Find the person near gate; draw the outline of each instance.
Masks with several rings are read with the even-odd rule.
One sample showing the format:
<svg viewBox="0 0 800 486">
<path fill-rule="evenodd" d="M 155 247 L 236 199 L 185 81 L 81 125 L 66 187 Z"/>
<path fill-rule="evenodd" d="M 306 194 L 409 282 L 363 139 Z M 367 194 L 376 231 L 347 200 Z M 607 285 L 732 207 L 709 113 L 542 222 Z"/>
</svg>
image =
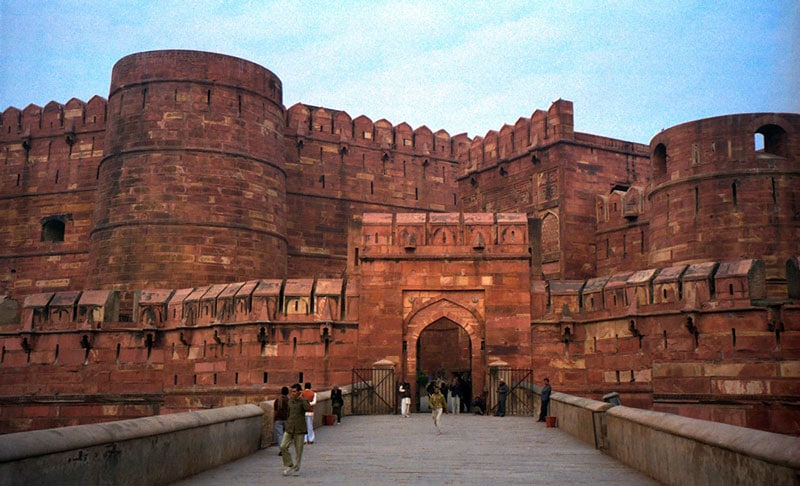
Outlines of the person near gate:
<svg viewBox="0 0 800 486">
<path fill-rule="evenodd" d="M 498 400 L 498 404 L 495 416 L 504 417 L 506 413 L 506 404 L 507 396 L 509 392 L 509 388 L 503 379 L 499 379 L 499 384 L 497 390 Z"/>
<path fill-rule="evenodd" d="M 407 382 L 402 382 L 399 388 L 399 392 L 401 400 L 401 413 L 404 418 L 410 418 L 411 394 L 410 384 Z"/>
<path fill-rule="evenodd" d="M 308 401 L 302 397 L 302 389 L 301 384 L 297 383 L 292 385 L 288 402 L 288 417 L 286 421 L 285 429 L 281 443 L 280 449 L 283 466 L 284 466 L 283 475 L 287 476 L 291 474 L 295 475 L 299 475 L 300 466 L 304 447 L 304 438 L 307 431 L 305 417 L 306 412 L 310 409 L 310 405 Z M 294 460 L 289 449 L 293 444 L 295 451 Z"/>
<path fill-rule="evenodd" d="M 303 398 L 309 401 L 310 409 L 305 412 L 305 417 L 307 433 L 305 439 L 305 444 L 313 444 L 315 439 L 315 435 L 313 427 L 314 415 L 314 407 L 317 402 L 317 393 L 313 390 L 310 382 L 305 382 L 305 388 L 302 392 Z"/>
<path fill-rule="evenodd" d="M 544 378 L 544 385 L 541 391 L 541 407 L 538 422 L 545 422 L 549 411 L 549 405 L 550 397 L 552 390 L 550 385 L 549 378 Z"/>
<path fill-rule="evenodd" d="M 285 429 L 285 424 L 288 417 L 289 388 L 285 386 L 281 388 L 280 396 L 274 400 L 274 428 L 275 440 L 280 447 Z"/>
<path fill-rule="evenodd" d="M 331 402 L 333 414 L 337 417 L 337 423 L 341 423 L 342 410 L 344 403 L 341 390 L 338 385 L 334 384 L 331 391 Z"/>
</svg>

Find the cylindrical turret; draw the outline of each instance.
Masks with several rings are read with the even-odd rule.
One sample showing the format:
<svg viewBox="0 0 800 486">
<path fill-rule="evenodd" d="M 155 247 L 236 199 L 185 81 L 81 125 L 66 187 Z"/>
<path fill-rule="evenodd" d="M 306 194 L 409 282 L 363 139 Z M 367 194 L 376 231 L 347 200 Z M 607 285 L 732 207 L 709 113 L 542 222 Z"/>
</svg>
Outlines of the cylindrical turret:
<svg viewBox="0 0 800 486">
<path fill-rule="evenodd" d="M 109 96 L 106 153 L 98 172 L 98 190 L 91 234 L 89 287 L 126 290 L 141 288 L 179 288 L 268 277 L 284 277 L 286 265 L 285 182 L 283 139 L 285 113 L 280 79 L 271 72 L 252 62 L 224 55 L 191 51 L 152 51 L 127 56 L 114 65 Z"/>
<path fill-rule="evenodd" d="M 653 138 L 650 144 L 653 170 L 649 195 L 651 206 L 649 245 L 650 265 L 655 266 L 713 260 L 718 261 L 743 258 L 757 258 L 765 261 L 768 279 L 778 284 L 783 278 L 785 261 L 798 253 L 800 233 L 800 114 L 755 113 L 724 116 L 693 121 L 664 130 Z"/>
</svg>

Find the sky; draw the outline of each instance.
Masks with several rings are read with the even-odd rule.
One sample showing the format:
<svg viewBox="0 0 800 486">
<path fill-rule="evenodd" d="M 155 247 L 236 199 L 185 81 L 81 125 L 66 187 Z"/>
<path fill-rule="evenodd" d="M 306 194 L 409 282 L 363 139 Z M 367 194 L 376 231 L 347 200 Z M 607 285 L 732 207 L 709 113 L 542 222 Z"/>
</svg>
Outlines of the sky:
<svg viewBox="0 0 800 486">
<path fill-rule="evenodd" d="M 700 118 L 746 112 L 800 112 L 800 4 L 797 0 L 691 1 L 687 0 L 431 1 L 226 1 L 124 0 L 40 1 L 0 0 L 0 110 L 79 99 L 86 101 L 97 95 L 107 98 L 113 64 L 131 53 L 163 49 L 185 49 L 217 52 L 250 60 L 274 72 L 283 82 L 283 103 L 287 108 L 299 102 L 391 122 L 476 137 L 512 124 L 559 99 L 573 100 L 575 131 L 646 143 L 662 129 Z"/>
</svg>

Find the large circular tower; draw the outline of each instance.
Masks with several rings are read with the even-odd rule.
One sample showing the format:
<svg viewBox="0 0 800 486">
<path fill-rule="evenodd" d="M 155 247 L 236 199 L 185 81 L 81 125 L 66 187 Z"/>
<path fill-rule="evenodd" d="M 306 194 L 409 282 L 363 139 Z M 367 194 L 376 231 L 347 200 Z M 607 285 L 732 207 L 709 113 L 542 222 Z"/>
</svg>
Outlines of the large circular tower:
<svg viewBox="0 0 800 486">
<path fill-rule="evenodd" d="M 170 50 L 139 53 L 122 58 L 113 68 L 109 97 L 106 152 L 98 170 L 98 189 L 91 233 L 89 287 L 127 290 L 146 288 L 180 288 L 285 275 L 286 259 L 285 212 L 285 178 L 283 143 L 284 111 L 281 82 L 272 72 L 252 62 L 214 53 Z"/>
<path fill-rule="evenodd" d="M 650 263 L 654 266 L 747 258 L 762 259 L 766 265 L 768 282 L 778 287 L 784 281 L 785 262 L 800 251 L 800 114 L 755 113 L 715 117 L 682 124 L 663 131 L 654 137 L 650 144 L 652 161 L 650 237 Z"/>
</svg>

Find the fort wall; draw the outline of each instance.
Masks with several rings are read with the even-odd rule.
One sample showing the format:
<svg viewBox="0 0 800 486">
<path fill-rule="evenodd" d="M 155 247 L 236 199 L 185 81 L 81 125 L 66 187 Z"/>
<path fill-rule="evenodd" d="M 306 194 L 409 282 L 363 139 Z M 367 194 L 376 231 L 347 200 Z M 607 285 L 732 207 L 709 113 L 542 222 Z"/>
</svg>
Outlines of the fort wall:
<svg viewBox="0 0 800 486">
<path fill-rule="evenodd" d="M 465 350 L 479 391 L 486 367 L 500 362 L 551 376 L 555 388 L 594 398 L 618 390 L 627 404 L 759 428 L 800 433 L 796 411 L 798 367 L 798 172 L 800 114 L 732 115 L 691 122 L 661 131 L 648 146 L 574 131 L 573 103 L 564 99 L 477 138 L 386 121 L 301 103 L 285 109 L 278 77 L 260 65 L 228 56 L 190 51 L 155 51 L 124 57 L 113 69 L 109 98 L 6 109 L 0 116 L 0 219 L 6 223 L 0 241 L 0 393 L 2 430 L 24 430 L 253 402 L 289 382 L 346 383 L 354 366 L 369 366 L 379 360 L 405 364 L 401 374 L 410 379 L 425 358 L 414 346 L 435 329 Z M 430 367 L 465 366 L 460 362 L 430 362 Z"/>
<path fill-rule="evenodd" d="M 346 112 L 296 104 L 287 111 L 287 205 L 296 217 L 287 222 L 290 251 L 289 275 L 340 276 L 346 266 L 347 228 L 350 218 L 365 212 L 452 211 L 456 208 L 458 191 L 456 151 L 466 145 L 466 135 L 451 138 L 445 131 L 432 132 L 426 126 L 413 130 L 405 122 L 395 127 L 386 120 L 372 121 L 364 115 L 352 119 Z"/>
<path fill-rule="evenodd" d="M 608 225 L 595 216 L 597 198 L 608 198 L 617 188 L 645 187 L 649 166 L 647 146 L 574 132 L 573 106 L 571 101 L 557 100 L 546 111 L 536 110 L 529 120 L 521 118 L 514 126 L 506 125 L 498 132 L 493 131 L 474 139 L 466 161 L 462 161 L 467 173 L 459 178 L 462 197 L 461 206 L 465 211 L 522 211 L 541 221 L 540 231 L 542 259 L 540 273 L 546 278 L 585 278 L 626 267 L 637 269 L 646 256 L 631 258 L 636 252 L 616 252 L 622 245 L 603 235 L 609 231 Z M 644 213 L 643 205 L 628 216 L 635 220 Z M 630 218 L 616 224 L 631 225 Z M 636 244 L 629 236 L 631 248 Z M 613 246 L 614 251 L 604 248 Z"/>
<path fill-rule="evenodd" d="M 44 109 L 31 104 L 22 111 L 12 107 L 2 113 L 0 136 L 0 218 L 4 223 L 2 259 L 4 263 L 0 292 L 20 296 L 38 292 L 43 288 L 82 288 L 86 286 L 89 232 L 97 183 L 97 167 L 104 154 L 106 100 L 96 95 L 87 104 L 74 98 L 65 105 L 49 102 Z"/>
</svg>

